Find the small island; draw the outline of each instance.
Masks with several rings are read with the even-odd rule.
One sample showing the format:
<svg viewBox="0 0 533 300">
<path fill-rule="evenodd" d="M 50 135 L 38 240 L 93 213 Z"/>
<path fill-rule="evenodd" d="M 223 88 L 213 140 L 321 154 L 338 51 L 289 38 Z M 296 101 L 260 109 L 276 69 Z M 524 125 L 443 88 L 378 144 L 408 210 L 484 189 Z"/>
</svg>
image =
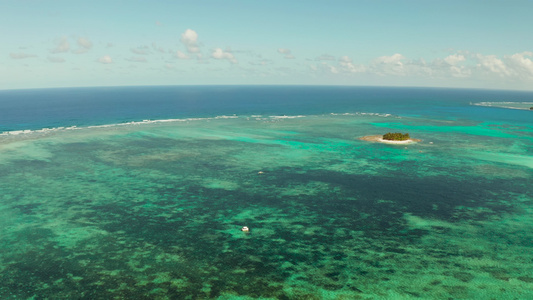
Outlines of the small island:
<svg viewBox="0 0 533 300">
<path fill-rule="evenodd" d="M 397 141 L 405 141 L 410 139 L 409 133 L 401 134 L 403 133 L 393 133 L 390 132 L 385 134 L 382 136 L 383 140 Z"/>
<path fill-rule="evenodd" d="M 409 133 L 392 133 L 390 132 L 383 135 L 378 135 L 366 136 L 359 138 L 360 140 L 378 142 L 392 144 L 407 144 L 415 142 L 419 142 L 422 140 L 418 139 L 414 139 L 410 137 Z"/>
</svg>

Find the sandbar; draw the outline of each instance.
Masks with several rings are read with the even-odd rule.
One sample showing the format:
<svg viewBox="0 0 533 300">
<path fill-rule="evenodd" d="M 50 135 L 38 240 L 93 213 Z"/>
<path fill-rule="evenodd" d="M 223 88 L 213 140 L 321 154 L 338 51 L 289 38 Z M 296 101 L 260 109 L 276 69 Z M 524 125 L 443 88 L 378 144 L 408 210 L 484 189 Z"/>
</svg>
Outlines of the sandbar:
<svg viewBox="0 0 533 300">
<path fill-rule="evenodd" d="M 384 140 L 382 135 L 372 135 L 370 136 L 366 136 L 359 138 L 360 140 L 376 142 L 384 143 L 389 144 L 408 144 L 422 141 L 419 139 L 410 139 L 402 141 L 386 140 Z"/>
</svg>

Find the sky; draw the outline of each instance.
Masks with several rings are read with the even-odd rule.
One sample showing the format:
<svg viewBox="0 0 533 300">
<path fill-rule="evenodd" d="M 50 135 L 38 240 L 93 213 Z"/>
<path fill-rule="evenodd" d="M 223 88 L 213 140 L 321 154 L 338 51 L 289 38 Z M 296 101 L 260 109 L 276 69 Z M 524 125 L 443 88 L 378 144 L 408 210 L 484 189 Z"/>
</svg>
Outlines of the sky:
<svg viewBox="0 0 533 300">
<path fill-rule="evenodd" d="M 0 89 L 16 89 L 93 86 L 166 85 L 327 85 L 443 87 L 533 90 L 533 1 L 452 0 L 330 1 L 276 1 L 235 0 L 231 1 L 124 1 L 0 0 Z"/>
</svg>

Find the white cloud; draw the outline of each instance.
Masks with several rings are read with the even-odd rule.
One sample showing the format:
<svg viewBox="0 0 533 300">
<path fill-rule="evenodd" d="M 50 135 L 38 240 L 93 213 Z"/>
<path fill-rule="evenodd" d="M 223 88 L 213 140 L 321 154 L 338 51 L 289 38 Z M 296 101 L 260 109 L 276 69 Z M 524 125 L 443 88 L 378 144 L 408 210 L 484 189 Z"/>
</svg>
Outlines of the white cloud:
<svg viewBox="0 0 533 300">
<path fill-rule="evenodd" d="M 450 68 L 451 76 L 461 78 L 470 77 L 472 73 L 472 71 L 464 66 L 451 66 Z"/>
<path fill-rule="evenodd" d="M 406 73 L 404 68 L 404 64 L 403 60 L 407 59 L 402 55 L 397 53 L 390 56 L 382 56 L 375 59 L 372 65 L 374 72 L 380 75 L 405 75 Z"/>
<path fill-rule="evenodd" d="M 200 50 L 198 44 L 198 35 L 194 30 L 188 29 L 183 33 L 182 32 L 181 37 L 180 41 L 186 46 L 188 52 L 191 53 L 196 53 L 200 52 Z"/>
<path fill-rule="evenodd" d="M 415 59 L 410 59 L 399 53 L 388 56 L 380 56 L 363 65 L 356 65 L 348 55 L 340 57 L 337 64 L 327 61 L 329 57 L 325 54 L 314 59 L 317 63 L 308 65 L 310 71 L 339 79 L 360 72 L 388 77 L 382 82 L 388 82 L 442 86 L 457 86 L 508 87 L 512 85 L 525 85 L 533 86 L 533 51 L 528 51 L 500 56 L 471 53 L 467 51 L 460 51 L 445 55 L 427 63 L 423 58 Z M 281 55 L 288 52 L 280 50 Z"/>
<path fill-rule="evenodd" d="M 103 64 L 111 64 L 113 62 L 112 59 L 109 55 L 105 55 L 98 59 L 98 63 L 99 62 Z"/>
<path fill-rule="evenodd" d="M 215 49 L 214 49 L 211 55 L 212 58 L 219 59 L 225 59 L 229 61 L 234 64 L 238 63 L 237 62 L 237 61 L 232 53 L 227 51 L 223 51 L 221 48 L 217 48 Z"/>
<path fill-rule="evenodd" d="M 93 43 L 89 40 L 85 38 L 80 38 L 82 37 L 78 38 L 77 43 L 79 46 L 85 49 L 91 49 L 93 45 Z"/>
<path fill-rule="evenodd" d="M 383 56 L 379 57 L 375 60 L 377 63 L 384 64 L 401 65 L 399 66 L 403 65 L 402 60 L 406 58 L 402 55 L 397 53 L 391 56 Z"/>
<path fill-rule="evenodd" d="M 337 74 L 339 73 L 339 69 L 337 67 L 325 62 L 322 62 L 317 65 L 313 64 L 308 65 L 310 69 L 314 72 L 317 72 L 325 74 Z"/>
<path fill-rule="evenodd" d="M 466 55 L 457 53 L 448 56 L 443 59 L 437 59 L 432 63 L 431 68 L 437 75 L 461 78 L 469 77 L 474 79 L 478 78 L 487 82 L 491 80 L 498 80 L 503 78 L 507 78 L 513 80 L 529 80 L 533 79 L 533 52 L 527 51 L 520 53 L 499 57 L 495 55 L 471 54 Z"/>
<path fill-rule="evenodd" d="M 356 66 L 353 62 L 351 58 L 347 56 L 343 56 L 338 59 L 337 65 L 332 64 L 324 61 L 317 65 L 309 65 L 312 71 L 316 71 L 327 74 L 344 74 L 344 75 L 356 73 L 365 72 L 367 68 L 362 65 Z"/>
<path fill-rule="evenodd" d="M 510 56 L 505 56 L 504 59 L 507 63 L 510 68 L 520 77 L 525 78 L 533 78 L 533 61 L 525 56 L 533 57 L 533 52 L 523 52 L 521 53 L 517 53 Z"/>
<path fill-rule="evenodd" d="M 426 74 L 433 77 L 440 78 L 453 76 L 452 77 L 462 78 L 469 77 L 472 75 L 471 65 L 463 65 L 467 63 L 467 57 L 461 54 L 455 54 L 449 55 L 444 58 L 438 58 L 434 59 L 431 63 L 427 64 L 423 60 L 423 65 L 420 65 L 424 68 L 427 69 Z"/>
<path fill-rule="evenodd" d="M 461 62 L 465 61 L 467 59 L 462 55 L 458 54 L 454 54 L 452 55 L 447 56 L 449 57 L 444 58 L 444 61 L 449 64 L 453 66 L 456 65 Z"/>
<path fill-rule="evenodd" d="M 48 62 L 49 61 L 53 63 L 61 63 L 65 62 L 65 59 L 59 57 L 55 57 L 49 56 L 48 58 Z"/>
<path fill-rule="evenodd" d="M 423 58 L 421 58 L 417 60 L 406 60 L 403 64 L 403 74 L 400 75 L 402 75 L 415 76 L 427 78 L 433 76 L 435 72 L 431 65 L 426 62 Z"/>
<path fill-rule="evenodd" d="M 93 45 L 91 41 L 85 38 L 78 38 L 77 43 L 79 47 L 78 48 L 78 49 L 72 51 L 72 53 L 77 54 L 82 54 L 87 52 L 91 49 Z"/>
<path fill-rule="evenodd" d="M 494 55 L 487 55 L 477 54 L 476 57 L 478 61 L 478 62 L 477 66 L 482 69 L 486 71 L 489 71 L 503 77 L 503 76 L 507 76 L 511 75 L 511 71 L 509 69 L 501 59 L 499 59 Z"/>
<path fill-rule="evenodd" d="M 61 53 L 68 52 L 70 49 L 70 45 L 67 38 L 66 37 L 62 37 L 57 43 L 56 48 L 52 49 L 51 52 L 52 53 Z"/>
<path fill-rule="evenodd" d="M 19 52 L 17 53 L 10 53 L 10 57 L 13 59 L 23 59 L 27 58 L 36 57 L 36 55 L 32 54 L 22 53 L 24 52 Z"/>
<path fill-rule="evenodd" d="M 174 55 L 176 58 L 181 59 L 188 59 L 192 58 L 188 55 L 178 50 Z"/>
<path fill-rule="evenodd" d="M 295 59 L 295 58 L 292 54 L 290 49 L 283 48 L 279 48 L 278 51 L 278 53 L 283 54 L 285 59 Z"/>
<path fill-rule="evenodd" d="M 352 59 L 351 59 L 347 56 L 342 56 L 339 60 L 339 66 L 342 71 L 350 73 L 364 72 L 365 70 L 365 68 L 363 66 L 357 67 L 354 65 Z"/>
<path fill-rule="evenodd" d="M 323 64 L 324 66 L 328 68 L 331 73 L 335 74 L 339 73 L 338 69 L 334 66 L 332 66 L 328 64 Z"/>
<path fill-rule="evenodd" d="M 498 80 L 502 78 L 507 78 L 513 80 L 529 80 L 533 79 L 533 52 L 527 50 L 526 52 L 518 53 L 501 57 L 494 55 L 486 55 L 478 53 L 465 56 L 461 54 L 454 54 L 447 57 L 442 60 L 435 60 L 432 67 L 437 71 L 446 72 L 445 75 L 450 75 L 453 77 L 462 78 L 467 77 L 483 79 L 485 81 L 493 79 Z"/>
</svg>

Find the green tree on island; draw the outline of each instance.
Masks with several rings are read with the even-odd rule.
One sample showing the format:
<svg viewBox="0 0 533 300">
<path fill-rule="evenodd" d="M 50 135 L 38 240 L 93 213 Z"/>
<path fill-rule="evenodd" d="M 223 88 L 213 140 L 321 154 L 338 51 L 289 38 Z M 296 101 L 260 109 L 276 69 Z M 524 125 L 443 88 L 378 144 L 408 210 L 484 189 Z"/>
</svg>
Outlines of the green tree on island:
<svg viewBox="0 0 533 300">
<path fill-rule="evenodd" d="M 403 133 L 389 133 L 391 132 L 384 134 L 383 137 L 384 140 L 401 141 L 409 140 L 410 138 L 409 133 L 401 134 Z"/>
</svg>

